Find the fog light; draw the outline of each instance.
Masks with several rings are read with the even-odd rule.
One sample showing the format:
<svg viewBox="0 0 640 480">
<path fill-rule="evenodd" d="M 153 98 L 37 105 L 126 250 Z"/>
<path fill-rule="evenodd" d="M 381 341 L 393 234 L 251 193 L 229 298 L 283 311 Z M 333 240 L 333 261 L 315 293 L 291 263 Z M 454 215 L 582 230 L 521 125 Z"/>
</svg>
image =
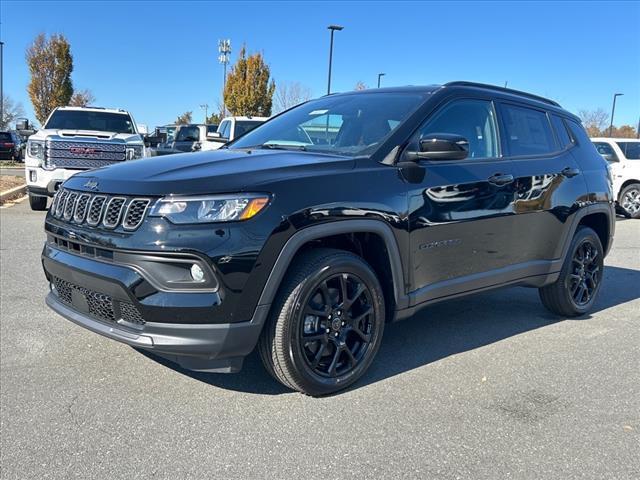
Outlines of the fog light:
<svg viewBox="0 0 640 480">
<path fill-rule="evenodd" d="M 30 181 L 32 182 L 36 182 L 37 180 L 37 172 L 35 170 L 31 170 L 29 171 L 30 177 Z"/>
<path fill-rule="evenodd" d="M 191 276 L 195 282 L 200 282 L 204 281 L 205 274 L 201 267 L 197 264 L 193 264 L 190 270 Z"/>
</svg>

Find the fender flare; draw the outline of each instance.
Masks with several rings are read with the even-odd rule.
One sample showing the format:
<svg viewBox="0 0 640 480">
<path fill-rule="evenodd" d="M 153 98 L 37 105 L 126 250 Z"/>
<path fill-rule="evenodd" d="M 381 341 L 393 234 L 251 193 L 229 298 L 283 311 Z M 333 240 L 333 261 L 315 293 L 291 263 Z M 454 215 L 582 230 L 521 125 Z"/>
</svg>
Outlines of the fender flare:
<svg viewBox="0 0 640 480">
<path fill-rule="evenodd" d="M 354 233 L 371 233 L 379 235 L 384 241 L 389 257 L 393 283 L 396 309 L 407 308 L 409 299 L 404 290 L 404 273 L 399 248 L 390 226 L 381 220 L 367 219 L 355 219 L 351 220 L 343 220 L 311 226 L 298 231 L 288 239 L 277 258 L 260 297 L 258 305 L 270 305 L 274 299 L 290 264 L 296 254 L 302 246 L 310 241 L 341 234 Z"/>
<path fill-rule="evenodd" d="M 578 210 L 575 214 L 571 224 L 570 228 L 566 229 L 567 234 L 562 241 L 562 253 L 559 259 L 564 262 L 573 238 L 582 219 L 587 216 L 592 214 L 599 213 L 605 214 L 608 220 L 607 231 L 608 237 L 607 246 L 605 250 L 605 255 L 607 255 L 611 247 L 615 228 L 615 208 L 612 204 L 604 203 L 597 203 L 588 205 Z"/>
</svg>

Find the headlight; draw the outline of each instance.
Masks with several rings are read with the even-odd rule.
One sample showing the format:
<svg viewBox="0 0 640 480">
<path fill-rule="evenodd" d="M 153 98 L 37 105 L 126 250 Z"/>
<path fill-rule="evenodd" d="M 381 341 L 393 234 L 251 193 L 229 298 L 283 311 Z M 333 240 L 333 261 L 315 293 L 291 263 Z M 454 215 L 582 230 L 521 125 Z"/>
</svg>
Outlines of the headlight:
<svg viewBox="0 0 640 480">
<path fill-rule="evenodd" d="M 144 149 L 143 145 L 133 145 L 131 146 L 127 146 L 126 149 L 126 160 L 130 160 L 142 158 L 143 156 Z"/>
<path fill-rule="evenodd" d="M 218 195 L 183 197 L 178 196 L 161 198 L 156 202 L 151 211 L 150 216 L 161 216 L 177 224 L 240 221 L 250 219 L 266 207 L 269 201 L 269 196 L 262 194 L 239 194 L 235 195 Z"/>
<path fill-rule="evenodd" d="M 34 140 L 28 140 L 27 149 L 29 156 L 40 160 L 44 160 L 44 141 Z"/>
</svg>

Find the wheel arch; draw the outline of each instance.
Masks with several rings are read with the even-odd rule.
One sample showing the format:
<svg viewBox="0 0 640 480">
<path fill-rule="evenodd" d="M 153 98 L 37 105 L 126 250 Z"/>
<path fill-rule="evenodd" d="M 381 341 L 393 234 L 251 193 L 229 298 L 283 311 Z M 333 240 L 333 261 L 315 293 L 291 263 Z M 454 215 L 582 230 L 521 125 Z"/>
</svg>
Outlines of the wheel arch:
<svg viewBox="0 0 640 480">
<path fill-rule="evenodd" d="M 615 214 L 614 207 L 609 204 L 600 203 L 589 205 L 579 210 L 576 214 L 568 234 L 564 240 L 563 249 L 561 258 L 565 258 L 568 252 L 569 247 L 577 229 L 581 226 L 586 226 L 593 229 L 598 235 L 602 244 L 605 255 L 609 252 L 612 243 L 615 226 Z"/>
<path fill-rule="evenodd" d="M 621 195 L 623 190 L 630 185 L 635 184 L 640 184 L 640 180 L 631 178 L 633 179 L 629 179 L 622 183 L 617 194 L 616 201 L 619 201 Z"/>
<path fill-rule="evenodd" d="M 335 242 L 337 238 L 344 240 L 346 235 L 373 234 L 384 243 L 391 277 L 391 286 L 395 309 L 407 308 L 408 304 L 408 298 L 404 290 L 404 272 L 399 248 L 391 227 L 382 221 L 370 219 L 356 219 L 352 220 L 344 220 L 316 225 L 305 228 L 292 235 L 281 250 L 264 287 L 257 305 L 267 305 L 271 304 L 292 261 L 298 254 L 306 248 L 313 248 L 314 242 L 325 240 Z M 361 255 L 361 252 L 354 251 L 362 256 L 366 259 L 366 255 Z M 380 274 L 375 265 L 371 266 Z M 350 247 L 346 249 L 353 251 Z M 380 278 L 382 284 L 384 279 Z"/>
</svg>

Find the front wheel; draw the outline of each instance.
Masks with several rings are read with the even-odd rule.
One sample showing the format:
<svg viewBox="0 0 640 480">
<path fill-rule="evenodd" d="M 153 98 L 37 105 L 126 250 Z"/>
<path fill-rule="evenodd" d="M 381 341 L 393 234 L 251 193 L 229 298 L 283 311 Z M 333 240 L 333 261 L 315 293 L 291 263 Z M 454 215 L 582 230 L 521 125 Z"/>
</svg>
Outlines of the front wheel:
<svg viewBox="0 0 640 480">
<path fill-rule="evenodd" d="M 625 217 L 629 218 L 640 219 L 640 183 L 634 183 L 627 186 L 621 191 L 618 204 Z"/>
<path fill-rule="evenodd" d="M 312 396 L 326 395 L 345 388 L 354 383 L 366 371 L 376 354 L 381 341 L 384 325 L 384 298 L 380 284 L 372 268 L 361 258 L 349 252 L 323 248 L 304 253 L 296 259 L 290 268 L 280 289 L 269 320 L 259 342 L 259 352 L 266 369 L 279 381 L 288 387 Z"/>
<path fill-rule="evenodd" d="M 598 235 L 590 228 L 582 226 L 576 231 L 557 281 L 539 289 L 540 298 L 545 307 L 552 312 L 564 316 L 576 316 L 585 314 L 590 310 L 594 303 L 603 278 L 604 260 L 604 251 Z"/>
<path fill-rule="evenodd" d="M 29 201 L 31 209 L 35 211 L 43 211 L 47 209 L 47 197 L 39 196 L 37 196 L 29 194 Z"/>
</svg>

